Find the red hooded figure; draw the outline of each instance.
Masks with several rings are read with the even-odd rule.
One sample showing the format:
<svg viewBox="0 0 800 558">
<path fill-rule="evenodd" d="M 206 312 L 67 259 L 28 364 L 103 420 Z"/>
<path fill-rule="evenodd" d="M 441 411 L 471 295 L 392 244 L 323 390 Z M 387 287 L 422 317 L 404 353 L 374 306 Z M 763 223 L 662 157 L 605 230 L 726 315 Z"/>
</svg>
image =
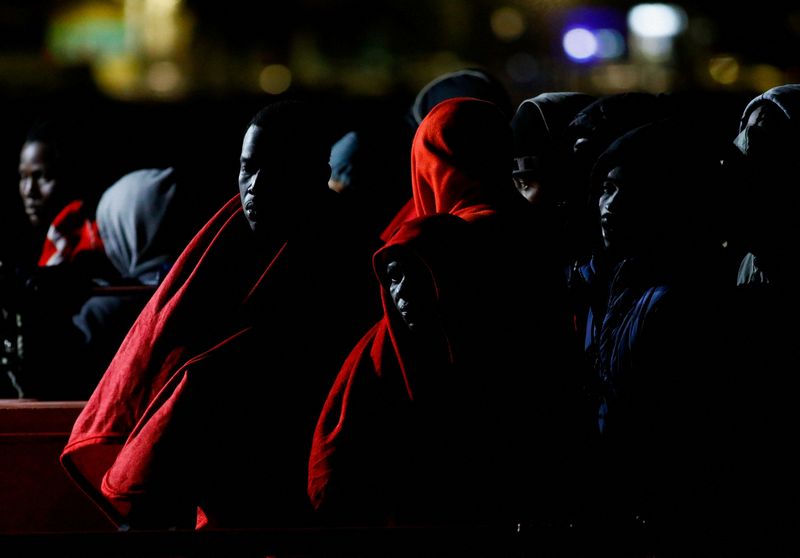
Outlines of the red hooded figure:
<svg viewBox="0 0 800 558">
<path fill-rule="evenodd" d="M 525 491 L 516 483 L 525 478 L 523 452 L 528 441 L 520 434 L 530 430 L 524 400 L 530 397 L 530 382 L 513 362 L 517 340 L 507 334 L 525 319 L 523 302 L 518 310 L 507 305 L 517 256 L 511 232 L 517 227 L 509 202 L 518 198 L 510 181 L 511 131 L 502 113 L 489 102 L 460 97 L 439 103 L 422 122 L 412 146 L 412 177 L 414 201 L 419 218 L 405 223 L 372 259 L 382 290 L 384 316 L 356 345 L 344 363 L 323 407 L 315 432 L 309 466 L 309 494 L 316 509 L 331 523 L 413 524 L 482 522 L 516 518 Z M 405 281 L 411 291 L 406 299 Z"/>
</svg>

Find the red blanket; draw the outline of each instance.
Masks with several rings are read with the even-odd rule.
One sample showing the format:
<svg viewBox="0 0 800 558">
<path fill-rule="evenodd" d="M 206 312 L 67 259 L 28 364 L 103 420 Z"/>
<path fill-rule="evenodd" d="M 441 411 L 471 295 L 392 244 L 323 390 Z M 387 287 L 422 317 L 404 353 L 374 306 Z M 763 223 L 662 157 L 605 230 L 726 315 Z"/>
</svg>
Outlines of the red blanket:
<svg viewBox="0 0 800 558">
<path fill-rule="evenodd" d="M 54 219 L 48 230 L 38 264 L 43 267 L 72 262 L 81 252 L 97 252 L 103 254 L 103 243 L 98 231 L 97 223 L 86 216 L 84 209 L 84 202 L 77 200 L 71 202 L 62 209 Z"/>
<path fill-rule="evenodd" d="M 237 194 L 194 237 L 136 321 L 76 423 L 60 460 L 70 475 L 116 523 L 127 523 L 131 517 L 148 517 L 144 522 L 159 525 L 159 512 L 170 521 L 179 513 L 158 506 L 182 505 L 181 514 L 194 513 L 199 502 L 188 494 L 192 487 L 179 485 L 192 480 L 191 462 L 198 457 L 186 453 L 195 450 L 192 421 L 209 413 L 208 402 L 197 396 L 198 390 L 208 396 L 208 376 L 235 364 L 229 359 L 250 335 L 260 295 L 266 283 L 280 276 L 279 270 L 285 267 L 285 244 L 270 253 L 255 248 Z"/>
</svg>

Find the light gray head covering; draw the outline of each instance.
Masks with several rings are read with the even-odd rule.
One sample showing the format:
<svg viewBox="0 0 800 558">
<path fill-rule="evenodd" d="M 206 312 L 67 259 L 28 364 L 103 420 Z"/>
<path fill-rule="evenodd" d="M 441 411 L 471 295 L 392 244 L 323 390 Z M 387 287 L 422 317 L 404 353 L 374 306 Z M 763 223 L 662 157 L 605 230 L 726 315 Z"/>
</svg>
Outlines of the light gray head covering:
<svg viewBox="0 0 800 558">
<path fill-rule="evenodd" d="M 776 107 L 780 109 L 790 122 L 794 124 L 795 119 L 800 118 L 800 84 L 784 84 L 770 89 L 752 99 L 746 107 L 741 118 L 739 131 L 743 130 L 746 126 L 751 113 L 759 106 L 769 103 L 773 103 Z"/>
<path fill-rule="evenodd" d="M 125 175 L 105 191 L 98 204 L 96 214 L 98 228 L 105 247 L 105 252 L 123 278 L 134 278 L 146 284 L 155 284 L 163 277 L 163 273 L 176 258 L 169 231 L 162 226 L 175 196 L 177 187 L 174 168 L 160 169 L 140 169 Z"/>
</svg>

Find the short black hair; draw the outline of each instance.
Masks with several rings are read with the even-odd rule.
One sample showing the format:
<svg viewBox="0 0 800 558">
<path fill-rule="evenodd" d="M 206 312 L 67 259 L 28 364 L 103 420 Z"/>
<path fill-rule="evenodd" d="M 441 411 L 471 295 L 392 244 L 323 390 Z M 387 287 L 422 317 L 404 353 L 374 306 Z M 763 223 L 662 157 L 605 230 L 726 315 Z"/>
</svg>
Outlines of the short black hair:
<svg viewBox="0 0 800 558">
<path fill-rule="evenodd" d="M 64 146 L 65 144 L 60 127 L 52 120 L 47 118 L 40 118 L 35 121 L 26 134 L 24 144 L 38 142 L 48 146 L 48 155 L 50 159 L 50 163 L 59 168 L 63 166 L 64 158 Z"/>
<path fill-rule="evenodd" d="M 255 126 L 265 129 L 276 138 L 277 143 L 298 154 L 302 153 L 304 158 L 315 161 L 321 160 L 327 163 L 329 157 L 332 140 L 331 127 L 327 116 L 319 105 L 310 101 L 295 99 L 283 99 L 269 104 L 260 109 L 250 121 L 248 127 Z"/>
</svg>

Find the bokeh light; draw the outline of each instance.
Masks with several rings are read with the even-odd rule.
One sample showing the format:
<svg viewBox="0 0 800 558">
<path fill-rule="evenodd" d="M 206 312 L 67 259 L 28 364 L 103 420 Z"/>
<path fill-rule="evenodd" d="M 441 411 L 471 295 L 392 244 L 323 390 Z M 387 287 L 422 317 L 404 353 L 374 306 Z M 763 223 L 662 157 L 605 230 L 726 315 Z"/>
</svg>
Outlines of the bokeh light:
<svg viewBox="0 0 800 558">
<path fill-rule="evenodd" d="M 502 7 L 493 11 L 490 19 L 490 23 L 493 33 L 502 41 L 510 42 L 520 38 L 526 29 L 525 19 L 520 11 L 513 7 Z"/>
<path fill-rule="evenodd" d="M 562 43 L 565 53 L 572 59 L 579 62 L 588 61 L 598 53 L 598 41 L 594 34 L 589 30 L 585 28 L 578 27 L 569 30 L 564 34 Z"/>
<path fill-rule="evenodd" d="M 281 64 L 274 64 L 264 67 L 259 76 L 259 84 L 262 90 L 270 94 L 278 95 L 289 89 L 292 79 L 291 71 L 285 66 Z"/>
<path fill-rule="evenodd" d="M 165 94 L 175 93 L 180 87 L 182 83 L 182 78 L 180 69 L 175 63 L 168 61 L 162 61 L 153 64 L 148 68 L 146 79 L 149 88 L 156 93 Z"/>
<path fill-rule="evenodd" d="M 766 64 L 757 64 L 750 69 L 750 81 L 752 89 L 759 91 L 765 91 L 771 88 L 785 83 L 785 78 L 783 72 L 778 68 L 772 65 Z"/>
<path fill-rule="evenodd" d="M 651 3 L 653 4 L 640 4 L 632 7 L 628 13 L 628 25 L 632 33 L 644 38 L 667 38 L 676 36 L 685 29 L 687 21 L 686 13 L 681 7 L 671 4 Z"/>
<path fill-rule="evenodd" d="M 730 85 L 736 82 L 739 76 L 740 70 L 739 62 L 733 56 L 717 56 L 709 59 L 709 73 L 713 80 L 723 85 Z"/>
<path fill-rule="evenodd" d="M 598 44 L 597 53 L 598 57 L 605 59 L 612 59 L 621 57 L 624 53 L 625 49 L 625 41 L 621 33 L 614 29 L 603 28 L 596 31 L 595 36 Z"/>
</svg>

